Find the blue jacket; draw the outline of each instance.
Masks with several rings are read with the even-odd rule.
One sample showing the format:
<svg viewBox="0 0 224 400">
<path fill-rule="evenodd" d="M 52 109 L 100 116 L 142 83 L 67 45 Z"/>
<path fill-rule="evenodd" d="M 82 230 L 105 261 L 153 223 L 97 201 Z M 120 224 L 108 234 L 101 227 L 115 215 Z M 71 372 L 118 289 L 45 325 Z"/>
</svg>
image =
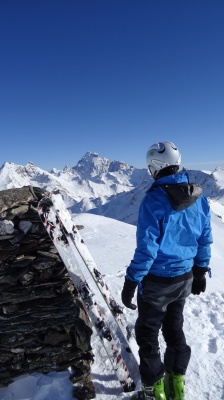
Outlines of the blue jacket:
<svg viewBox="0 0 224 400">
<path fill-rule="evenodd" d="M 210 218 L 210 207 L 207 199 L 202 193 L 201 186 L 194 184 L 189 184 L 188 179 L 188 175 L 185 171 L 177 174 L 163 177 L 155 181 L 145 196 L 140 206 L 137 228 L 137 245 L 133 259 L 127 269 L 126 278 L 139 283 L 148 274 L 156 275 L 158 277 L 175 277 L 188 273 L 192 268 L 194 264 L 200 267 L 208 267 L 211 255 L 211 248 L 212 238 Z"/>
</svg>

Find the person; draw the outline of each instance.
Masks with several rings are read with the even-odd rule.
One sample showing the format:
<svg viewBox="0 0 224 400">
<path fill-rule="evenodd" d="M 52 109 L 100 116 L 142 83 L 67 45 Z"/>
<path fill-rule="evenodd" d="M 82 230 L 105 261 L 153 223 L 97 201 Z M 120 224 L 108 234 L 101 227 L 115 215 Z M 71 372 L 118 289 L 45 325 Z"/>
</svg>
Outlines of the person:
<svg viewBox="0 0 224 400">
<path fill-rule="evenodd" d="M 181 156 L 178 149 L 173 143 L 165 141 L 151 146 L 147 153 L 147 163 L 149 171 L 155 180 L 145 195 L 139 209 L 136 238 L 137 243 L 134 255 L 127 269 L 121 296 L 123 304 L 127 307 L 134 310 L 136 306 L 132 301 L 137 285 L 138 289 L 137 301 L 138 307 L 138 315 L 135 325 L 136 340 L 139 347 L 139 354 L 140 362 L 139 369 L 143 388 L 144 398 L 148 399 L 165 400 L 172 399 L 179 400 L 184 399 L 184 378 L 191 355 L 191 347 L 187 344 L 183 328 L 183 312 L 186 298 L 192 293 L 198 295 L 206 290 L 206 273 L 210 271 L 209 265 L 211 254 L 212 237 L 210 207 L 207 199 L 203 194 L 200 185 L 190 183 L 187 171 L 178 172 L 181 161 Z M 160 355 L 159 342 L 159 332 L 161 328 L 166 345 L 163 362 Z"/>
</svg>

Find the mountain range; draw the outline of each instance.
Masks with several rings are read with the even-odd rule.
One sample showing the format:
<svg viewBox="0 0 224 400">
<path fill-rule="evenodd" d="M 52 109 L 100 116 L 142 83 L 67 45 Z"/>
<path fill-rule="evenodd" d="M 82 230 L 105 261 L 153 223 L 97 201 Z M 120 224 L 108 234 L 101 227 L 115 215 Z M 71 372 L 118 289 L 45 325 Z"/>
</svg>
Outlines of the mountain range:
<svg viewBox="0 0 224 400">
<path fill-rule="evenodd" d="M 136 242 L 136 224 L 139 205 L 147 189 L 152 184 L 152 179 L 146 169 L 139 169 L 121 162 L 110 161 L 95 154 L 87 152 L 74 168 L 67 166 L 62 170 L 54 169 L 48 172 L 41 169 L 30 162 L 25 166 L 18 165 L 7 162 L 0 168 L 0 190 L 25 186 L 29 185 L 38 186 L 49 191 L 60 190 L 73 215 L 74 223 L 83 226 L 82 236 L 116 300 L 120 304 L 120 295 L 125 278 L 126 268 L 129 264 L 135 250 Z M 198 296 L 190 295 L 186 303 L 184 321 L 186 339 L 192 350 L 191 359 L 186 377 L 186 398 L 201 400 L 224 400 L 223 378 L 224 370 L 223 352 L 224 348 L 224 320 L 223 311 L 224 303 L 223 282 L 224 278 L 223 265 L 224 180 L 224 169 L 218 168 L 212 172 L 188 170 L 190 181 L 200 183 L 206 196 L 209 197 L 213 238 L 211 263 L 212 279 L 207 278 L 206 292 Z M 41 374 L 33 373 L 21 376 L 6 387 L 0 388 L 0 399 L 29 400 L 73 400 L 72 385 L 69 370 L 57 373 Z M 97 334 L 92 335 L 92 346 L 94 350 L 95 360 L 92 366 L 92 375 L 97 394 L 95 399 L 102 400 L 116 399 L 125 400 L 130 399 L 130 393 L 121 392 L 120 386 L 116 380 L 107 356 L 103 351 L 102 343 Z M 136 313 L 129 309 L 124 310 L 129 326 L 133 329 L 136 319 Z M 165 344 L 160 335 L 161 355 L 165 350 Z"/>
<path fill-rule="evenodd" d="M 31 162 L 24 166 L 15 164 L 11 162 L 5 162 L 0 169 L 0 190 L 12 188 L 17 188 L 28 185 L 37 186 L 48 191 L 59 190 L 63 196 L 65 202 L 72 214 L 77 214 L 81 212 L 90 213 L 112 218 L 131 224 L 136 225 L 137 221 L 138 211 L 140 203 L 146 191 L 151 185 L 153 181 L 146 168 L 140 169 L 129 165 L 120 161 L 111 161 L 106 158 L 100 157 L 97 153 L 87 152 L 73 168 L 67 165 L 61 170 L 54 168 L 48 172 L 36 166 Z M 213 202 L 218 202 L 222 210 L 224 203 L 224 168 L 218 168 L 213 171 L 206 171 L 188 170 L 189 178 L 190 182 L 197 182 L 202 186 L 204 194 L 210 198 L 211 209 Z"/>
</svg>

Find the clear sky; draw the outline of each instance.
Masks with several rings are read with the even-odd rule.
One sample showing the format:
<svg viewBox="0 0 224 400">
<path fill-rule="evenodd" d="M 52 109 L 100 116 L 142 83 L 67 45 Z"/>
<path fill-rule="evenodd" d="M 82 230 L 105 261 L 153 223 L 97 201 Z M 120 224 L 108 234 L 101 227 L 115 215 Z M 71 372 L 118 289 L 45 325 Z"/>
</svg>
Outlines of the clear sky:
<svg viewBox="0 0 224 400">
<path fill-rule="evenodd" d="M 97 152 L 101 157 L 126 162 L 137 167 L 146 167 L 145 158 L 148 147 L 155 142 L 166 140 L 175 142 L 182 155 L 182 165 L 194 169 L 212 169 L 224 166 L 224 0 L 219 0 L 0 0 L 0 165 L 7 161 L 23 165 L 30 161 L 42 168 L 48 170 L 54 167 L 61 169 L 67 164 L 74 166 L 87 151 Z"/>
</svg>

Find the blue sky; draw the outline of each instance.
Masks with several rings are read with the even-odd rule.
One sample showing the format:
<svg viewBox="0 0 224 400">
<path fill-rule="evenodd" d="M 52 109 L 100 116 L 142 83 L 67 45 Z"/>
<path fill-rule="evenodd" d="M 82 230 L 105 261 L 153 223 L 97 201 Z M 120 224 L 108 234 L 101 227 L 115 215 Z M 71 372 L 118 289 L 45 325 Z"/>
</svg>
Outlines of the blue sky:
<svg viewBox="0 0 224 400">
<path fill-rule="evenodd" d="M 145 158 L 148 147 L 155 142 L 166 140 L 175 142 L 182 155 L 182 165 L 194 169 L 213 169 L 224 165 L 224 0 L 37 0 L 0 0 L 0 165 L 7 161 L 23 165 L 30 161 L 47 171 L 54 167 L 61 169 L 67 164 L 74 166 L 87 151 L 96 152 L 102 157 L 126 162 L 137 167 L 146 167 Z"/>
</svg>

